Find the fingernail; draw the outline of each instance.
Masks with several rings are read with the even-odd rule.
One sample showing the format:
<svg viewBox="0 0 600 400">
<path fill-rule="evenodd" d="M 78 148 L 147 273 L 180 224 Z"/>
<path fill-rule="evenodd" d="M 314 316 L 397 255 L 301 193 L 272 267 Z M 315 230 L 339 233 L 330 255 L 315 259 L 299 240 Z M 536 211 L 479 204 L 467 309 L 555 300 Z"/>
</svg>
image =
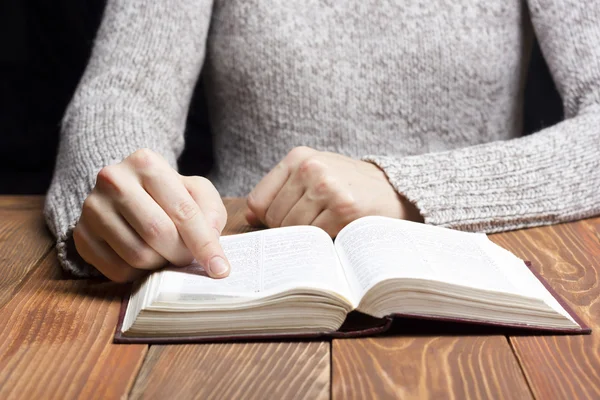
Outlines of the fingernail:
<svg viewBox="0 0 600 400">
<path fill-rule="evenodd" d="M 213 275 L 218 277 L 223 275 L 227 273 L 229 269 L 229 265 L 228 264 L 224 259 L 218 256 L 216 256 L 211 259 L 209 263 L 209 268 Z"/>
</svg>

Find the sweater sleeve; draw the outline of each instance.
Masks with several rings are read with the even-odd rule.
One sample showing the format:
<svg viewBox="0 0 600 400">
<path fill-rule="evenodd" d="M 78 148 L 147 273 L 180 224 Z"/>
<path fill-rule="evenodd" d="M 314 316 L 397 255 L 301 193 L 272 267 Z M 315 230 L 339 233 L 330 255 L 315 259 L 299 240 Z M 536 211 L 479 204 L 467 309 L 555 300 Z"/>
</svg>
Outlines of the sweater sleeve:
<svg viewBox="0 0 600 400">
<path fill-rule="evenodd" d="M 83 202 L 94 186 L 98 171 L 104 166 L 119 162 L 139 148 L 149 148 L 164 156 L 174 168 L 183 148 L 185 121 L 191 96 L 204 59 L 206 40 L 213 0 L 186 0 L 162 1 L 130 0 L 108 0 L 89 63 L 63 118 L 58 156 L 52 182 L 46 198 L 45 215 L 48 226 L 57 239 L 57 251 L 61 265 L 76 276 L 90 276 L 98 274 L 97 270 L 81 261 L 73 247 L 71 232 L 79 217 Z"/>
<path fill-rule="evenodd" d="M 418 207 L 426 223 L 466 230 L 494 232 L 555 223 L 584 218 L 600 213 L 600 57 L 600 2 L 587 2 L 575 0 L 528 0 L 531 17 L 540 44 L 562 98 L 565 111 L 565 121 L 526 137 L 480 145 L 451 151 L 399 158 L 388 156 L 368 156 L 363 159 L 373 162 L 384 170 L 395 189 Z"/>
</svg>

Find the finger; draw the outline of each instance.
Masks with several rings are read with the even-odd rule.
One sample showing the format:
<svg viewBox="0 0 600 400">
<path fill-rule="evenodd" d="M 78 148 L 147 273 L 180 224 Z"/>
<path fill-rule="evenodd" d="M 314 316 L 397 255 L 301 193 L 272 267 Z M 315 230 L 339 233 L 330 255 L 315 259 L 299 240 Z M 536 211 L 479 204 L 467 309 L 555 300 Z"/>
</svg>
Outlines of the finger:
<svg viewBox="0 0 600 400">
<path fill-rule="evenodd" d="M 249 209 L 247 209 L 245 215 L 247 222 L 253 227 L 262 227 L 264 226 L 258 217 Z"/>
<path fill-rule="evenodd" d="M 87 262 L 95 267 L 100 272 L 109 279 L 116 282 L 131 282 L 140 278 L 147 273 L 142 270 L 136 269 L 130 266 L 106 243 L 93 236 L 83 224 L 78 224 L 73 232 L 73 236 L 76 248 L 81 257 Z"/>
<path fill-rule="evenodd" d="M 303 195 L 305 190 L 302 181 L 296 177 L 297 173 L 295 172 L 287 181 L 269 206 L 263 222 L 269 227 L 277 227 L 281 226 L 282 221 Z"/>
<path fill-rule="evenodd" d="M 247 198 L 247 206 L 262 223 L 266 223 L 266 214 L 269 207 L 286 182 L 290 175 L 290 167 L 282 161 L 273 168 L 257 185 L 250 193 Z"/>
<path fill-rule="evenodd" d="M 174 265 L 181 266 L 189 265 L 193 260 L 194 256 L 180 235 L 175 224 L 168 215 L 155 201 L 149 194 L 140 187 L 131 188 L 130 200 L 117 206 L 123 217 L 134 229 L 151 248 Z"/>
<path fill-rule="evenodd" d="M 174 224 L 183 241 L 198 263 L 203 266 L 211 277 L 220 278 L 229 275 L 230 267 L 215 232 L 207 220 L 204 214 L 181 181 L 179 175 L 162 158 L 152 159 L 150 154 L 141 154 L 141 160 L 131 159 L 132 162 L 141 164 L 145 167 L 138 169 L 143 186 L 149 194 L 164 211 Z"/>
<path fill-rule="evenodd" d="M 292 208 L 282 221 L 281 226 L 311 225 L 311 224 L 319 215 L 323 210 L 323 206 L 321 202 L 311 197 L 308 193 L 304 193 L 300 199 Z"/>
<path fill-rule="evenodd" d="M 326 232 L 333 238 L 337 235 L 343 226 L 343 223 L 329 210 L 325 209 L 319 214 L 311 224 L 312 226 L 316 226 L 322 229 Z"/>
<path fill-rule="evenodd" d="M 331 189 L 331 179 L 326 179 L 325 172 L 325 165 L 320 161 L 316 159 L 307 158 L 300 163 L 282 190 L 277 196 L 267 213 L 268 221 L 272 218 L 271 214 L 282 218 L 281 222 L 276 226 L 283 226 L 283 219 L 290 218 L 286 221 L 286 225 L 310 224 L 320 213 L 325 207 L 326 199 L 329 197 Z M 285 215 L 281 216 L 284 211 Z"/>
<path fill-rule="evenodd" d="M 88 226 L 91 234 L 105 242 L 129 265 L 138 269 L 145 269 L 149 270 L 156 269 L 166 264 L 167 260 L 159 254 L 140 237 L 118 212 L 109 201 L 104 201 L 101 195 L 92 195 L 87 198 L 82 211 L 81 219 L 86 221 L 86 226 Z"/>
<path fill-rule="evenodd" d="M 307 158 L 316 153 L 316 151 L 307 147 L 296 147 L 262 179 L 250 193 L 247 199 L 248 206 L 260 220 L 264 223 L 266 213 L 270 205 L 291 175 L 294 170 Z"/>
<path fill-rule="evenodd" d="M 124 164 L 120 164 L 103 168 L 98 175 L 96 187 L 100 193 L 110 198 L 115 207 L 128 223 L 147 244 L 159 254 L 173 264 L 179 266 L 188 265 L 194 258 L 180 236 L 175 225 L 166 213 L 144 189 L 133 170 Z"/>
<path fill-rule="evenodd" d="M 212 183 L 208 179 L 197 176 L 186 177 L 181 175 L 182 182 L 192 197 L 199 206 L 211 226 L 216 230 L 217 236 L 220 236 L 227 222 L 227 211 L 220 195 Z"/>
</svg>

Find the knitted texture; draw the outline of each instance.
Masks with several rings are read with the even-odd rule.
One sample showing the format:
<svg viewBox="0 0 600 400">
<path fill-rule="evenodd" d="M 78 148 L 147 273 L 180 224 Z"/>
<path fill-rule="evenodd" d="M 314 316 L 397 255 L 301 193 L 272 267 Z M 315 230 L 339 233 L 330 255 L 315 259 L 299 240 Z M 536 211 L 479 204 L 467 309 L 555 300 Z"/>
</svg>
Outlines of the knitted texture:
<svg viewBox="0 0 600 400">
<path fill-rule="evenodd" d="M 491 232 L 565 221 L 600 213 L 600 28 L 600 3 L 574 0 L 529 0 L 526 8 L 520 0 L 415 0 L 399 3 L 376 0 L 290 2 L 275 0 L 174 0 L 167 2 L 138 0 L 109 0 L 89 65 L 64 118 L 57 166 L 46 204 L 47 223 L 57 237 L 60 261 L 68 271 L 87 277 L 95 271 L 79 261 L 68 243 L 85 198 L 93 187 L 100 167 L 120 161 L 143 146 L 161 153 L 174 167 L 183 147 L 183 129 L 191 95 L 202 66 L 217 164 L 209 177 L 223 196 L 244 196 L 293 147 L 303 145 L 373 162 L 384 170 L 393 186 L 418 207 L 428 223 L 468 230 Z M 566 121 L 521 139 L 522 90 L 534 30 L 564 102 Z"/>
</svg>

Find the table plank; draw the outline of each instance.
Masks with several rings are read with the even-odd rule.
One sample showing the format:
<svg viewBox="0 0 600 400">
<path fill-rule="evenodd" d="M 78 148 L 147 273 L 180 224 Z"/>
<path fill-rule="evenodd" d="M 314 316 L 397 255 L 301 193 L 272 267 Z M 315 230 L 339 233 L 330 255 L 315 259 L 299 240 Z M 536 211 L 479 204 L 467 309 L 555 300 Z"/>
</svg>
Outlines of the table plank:
<svg viewBox="0 0 600 400">
<path fill-rule="evenodd" d="M 332 393 L 334 399 L 395 398 L 458 398 L 517 398 L 521 399 L 532 398 L 517 361 L 505 337 L 501 336 L 473 337 L 466 336 L 458 337 L 422 336 L 424 337 L 387 337 L 333 340 L 332 353 Z"/>
<path fill-rule="evenodd" d="M 9 321 L 0 325 L 0 398 L 54 398 L 65 399 L 81 397 L 121 398 L 127 394 L 136 376 L 148 347 L 144 345 L 113 345 L 112 341 L 122 295 L 127 291 L 127 287 L 107 282 L 102 283 L 80 280 L 64 280 L 54 252 L 50 252 L 31 274 L 12 298 L 0 311 L 0 321 Z"/>
<path fill-rule="evenodd" d="M 596 219 L 548 227 L 524 230 L 491 236 L 492 240 L 515 253 L 522 258 L 531 260 L 533 265 L 558 293 L 593 330 L 592 335 L 580 336 L 535 336 L 511 337 L 510 341 L 515 350 L 533 392 L 537 398 L 569 399 L 582 398 L 600 398 L 600 217 Z"/>
<path fill-rule="evenodd" d="M 45 227 L 41 212 L 41 204 L 36 208 L 20 208 L 8 209 L 0 208 L 0 309 L 4 306 L 24 279 L 39 263 L 44 256 L 49 252 L 52 245 L 52 241 Z M 0 196 L 0 200 L 4 198 Z"/>
<path fill-rule="evenodd" d="M 327 399 L 330 391 L 329 342 L 298 342 L 261 343 L 235 343 L 173 346 L 152 346 L 131 394 L 130 399 L 147 398 L 170 398 L 233 399 L 237 398 L 252 399 Z"/>
<path fill-rule="evenodd" d="M 0 209 L 15 210 L 17 209 L 21 210 L 28 209 L 42 210 L 44 203 L 44 196 L 30 195 L 0 195 Z"/>
<path fill-rule="evenodd" d="M 330 393 L 330 348 L 327 342 L 240 343 L 178 346 L 152 346 L 146 359 L 147 345 L 113 345 L 112 340 L 120 299 L 127 289 L 119 285 L 86 281 L 62 280 L 55 253 L 49 251 L 52 242 L 45 230 L 41 213 L 43 198 L 34 196 L 23 198 L 0 196 L 0 321 L 10 321 L 0 324 L 0 397 L 51 398 L 123 398 L 131 390 L 131 397 L 174 397 L 327 398 Z M 333 396 L 338 397 L 400 396 L 405 397 L 497 397 L 526 398 L 531 396 L 513 352 L 504 337 L 420 336 L 337 340 L 333 341 Z M 535 396 L 541 398 L 600 397 L 600 340 L 596 332 L 600 326 L 600 262 L 600 218 L 583 222 L 494 235 L 493 240 L 524 258 L 530 259 L 552 285 L 596 331 L 590 336 L 510 337 L 512 344 Z M 245 202 L 240 199 L 226 199 L 230 218 L 225 234 L 252 230 L 244 221 Z"/>
<path fill-rule="evenodd" d="M 262 342 L 247 344 L 234 343 L 178 346 L 152 346 L 132 391 L 132 398 L 152 397 L 197 398 L 305 398 L 316 399 L 329 397 L 330 389 L 329 342 L 302 342 L 266 343 Z M 253 230 L 246 223 L 244 215 L 246 207 L 244 199 L 226 199 L 225 203 L 228 210 L 228 223 L 223 234 L 233 234 Z"/>
</svg>

